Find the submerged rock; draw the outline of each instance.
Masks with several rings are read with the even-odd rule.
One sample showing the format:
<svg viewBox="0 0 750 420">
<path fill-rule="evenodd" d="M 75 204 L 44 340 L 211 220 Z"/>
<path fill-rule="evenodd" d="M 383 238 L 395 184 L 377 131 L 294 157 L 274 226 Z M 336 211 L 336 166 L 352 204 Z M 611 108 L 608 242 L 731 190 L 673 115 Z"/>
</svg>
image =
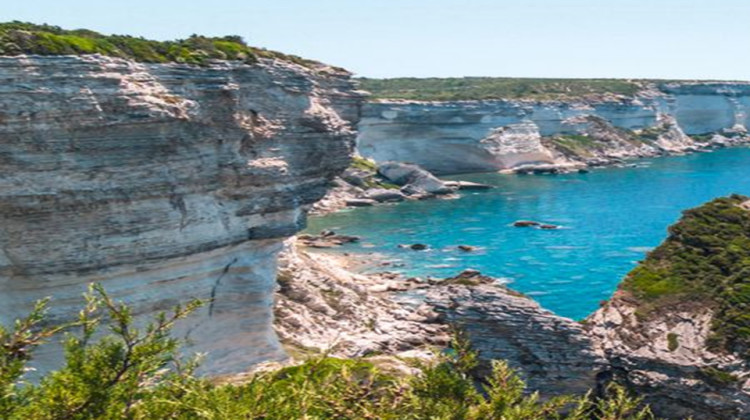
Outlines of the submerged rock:
<svg viewBox="0 0 750 420">
<path fill-rule="evenodd" d="M 515 227 L 533 227 L 538 226 L 541 224 L 539 222 L 526 220 L 520 220 L 513 223 L 514 228 Z"/>
<path fill-rule="evenodd" d="M 491 189 L 496 187 L 491 185 L 472 182 L 466 181 L 444 181 L 445 186 L 459 190 L 486 190 Z"/>
</svg>

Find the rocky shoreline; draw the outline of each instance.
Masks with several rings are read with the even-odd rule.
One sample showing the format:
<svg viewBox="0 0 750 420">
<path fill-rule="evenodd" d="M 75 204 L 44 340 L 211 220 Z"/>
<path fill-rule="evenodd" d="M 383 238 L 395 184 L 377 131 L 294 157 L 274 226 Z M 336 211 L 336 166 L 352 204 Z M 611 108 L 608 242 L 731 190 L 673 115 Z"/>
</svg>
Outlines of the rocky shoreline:
<svg viewBox="0 0 750 420">
<path fill-rule="evenodd" d="M 456 325 L 466 331 L 480 357 L 479 376 L 492 359 L 502 359 L 518 370 L 531 389 L 546 397 L 568 393 L 602 392 L 610 381 L 625 384 L 645 400 L 659 416 L 672 419 L 695 418 L 717 420 L 746 418 L 750 413 L 750 364 L 739 355 L 716 353 L 708 349 L 713 313 L 709 306 L 698 304 L 664 308 L 662 315 L 646 319 L 642 317 L 636 300 L 620 289 L 609 302 L 580 322 L 555 315 L 531 299 L 476 271 L 468 269 L 450 278 L 407 278 L 397 273 L 355 274 L 378 263 L 377 255 L 321 253 L 289 241 L 283 254 L 275 310 L 275 328 L 290 354 L 321 353 L 344 357 L 375 355 L 406 370 L 409 366 L 399 362 L 405 358 L 429 359 L 450 340 L 450 329 Z M 750 211 L 750 200 L 737 206 Z"/>
<path fill-rule="evenodd" d="M 457 193 L 462 190 L 489 190 L 494 186 L 464 181 L 448 181 L 442 180 L 417 165 L 397 162 L 388 162 L 378 163 L 355 155 L 353 164 L 343 174 L 332 181 L 332 185 L 325 197 L 315 204 L 309 214 L 319 216 L 332 213 L 346 208 L 367 207 L 382 204 L 389 204 L 412 200 L 439 199 L 455 199 L 459 197 Z"/>
<path fill-rule="evenodd" d="M 379 163 L 356 155 L 355 162 L 368 162 L 369 168 L 351 166 L 340 176 L 333 179 L 326 195 L 311 207 L 309 214 L 315 216 L 322 216 L 348 208 L 367 207 L 383 204 L 391 204 L 411 200 L 438 199 L 458 199 L 460 191 L 480 191 L 494 188 L 493 186 L 465 181 L 450 181 L 442 180 L 432 173 L 415 164 L 395 162 Z M 639 159 L 687 155 L 693 153 L 709 153 L 715 150 L 727 147 L 750 147 L 750 136 L 745 133 L 740 133 L 729 137 L 716 133 L 707 141 L 693 143 L 680 149 L 641 149 L 637 153 L 621 155 L 603 155 L 579 161 L 580 156 L 575 157 L 572 161 L 565 157 L 553 163 L 527 164 L 508 169 L 498 171 L 498 173 L 528 175 L 550 175 L 577 172 L 587 173 L 598 168 L 614 167 L 621 168 L 638 168 Z M 392 179 L 381 174 L 380 165 L 389 168 L 398 168 L 403 172 L 407 172 L 411 175 L 397 183 L 391 183 Z M 372 180 L 379 176 L 386 184 Z M 428 189 L 421 185 L 421 181 L 429 184 Z M 398 181 L 399 177 L 392 177 Z"/>
</svg>

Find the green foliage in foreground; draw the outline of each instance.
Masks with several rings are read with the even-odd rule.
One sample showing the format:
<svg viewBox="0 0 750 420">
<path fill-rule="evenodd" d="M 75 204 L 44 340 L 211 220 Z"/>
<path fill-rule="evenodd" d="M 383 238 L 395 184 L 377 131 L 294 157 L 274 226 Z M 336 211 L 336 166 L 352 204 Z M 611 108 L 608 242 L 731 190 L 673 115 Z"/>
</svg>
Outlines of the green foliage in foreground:
<svg viewBox="0 0 750 420">
<path fill-rule="evenodd" d="M 320 63 L 294 56 L 248 46 L 241 37 L 233 35 L 222 37 L 207 37 L 194 35 L 186 39 L 173 41 L 155 41 L 138 37 L 119 35 L 104 35 L 86 29 L 66 30 L 56 26 L 42 25 L 20 22 L 0 23 L 0 55 L 12 56 L 25 54 L 34 55 L 75 55 L 98 54 L 128 59 L 140 62 L 153 63 L 162 63 L 173 62 L 197 65 L 205 65 L 210 60 L 227 60 L 254 63 L 259 58 L 276 58 L 306 66 L 312 67 Z"/>
<path fill-rule="evenodd" d="M 555 100 L 560 99 L 582 98 L 591 95 L 602 95 L 611 94 L 627 96 L 634 96 L 641 88 L 641 82 L 621 79 L 557 79 L 523 78 L 466 77 L 462 78 L 401 78 L 381 79 L 359 78 L 360 88 L 373 94 L 373 99 L 396 99 L 430 101 L 509 99 Z"/>
<path fill-rule="evenodd" d="M 680 221 L 669 228 L 669 237 L 665 242 L 650 253 L 644 262 L 632 271 L 624 282 L 622 288 L 632 293 L 641 303 L 640 314 L 646 316 L 670 305 L 688 303 L 694 305 L 707 306 L 714 309 L 713 334 L 709 343 L 714 349 L 740 352 L 749 357 L 750 339 L 750 250 L 750 212 L 738 206 L 750 198 L 738 195 L 725 198 L 720 198 L 694 209 L 686 211 Z"/>
<path fill-rule="evenodd" d="M 174 323 L 198 306 L 198 301 L 160 316 L 145 328 L 134 328 L 129 308 L 111 300 L 99 286 L 87 294 L 87 303 L 77 322 L 61 327 L 44 327 L 45 302 L 41 303 L 27 319 L 18 321 L 13 329 L 0 329 L 0 419 L 61 419 L 72 420 L 95 419 L 205 419 L 225 420 L 240 419 L 379 419 L 530 420 L 534 419 L 603 420 L 643 420 L 652 418 L 648 410 L 638 408 L 639 401 L 629 398 L 622 389 L 612 388 L 609 398 L 597 400 L 590 397 L 560 397 L 542 402 L 537 394 L 525 394 L 523 381 L 503 362 L 494 362 L 491 376 L 479 388 L 468 373 L 476 366 L 476 355 L 462 336 L 457 336 L 453 350 L 437 364 L 422 367 L 422 374 L 403 378 L 380 370 L 366 360 L 354 359 L 316 358 L 301 365 L 256 375 L 247 383 L 239 385 L 218 385 L 192 375 L 195 363 L 181 361 L 177 355 L 180 342 L 168 335 Z M 65 341 L 66 361 L 62 368 L 45 376 L 38 384 L 23 383 L 24 370 L 33 350 L 62 328 L 69 329 Z M 110 335 L 95 340 L 94 334 L 106 320 Z"/>
</svg>

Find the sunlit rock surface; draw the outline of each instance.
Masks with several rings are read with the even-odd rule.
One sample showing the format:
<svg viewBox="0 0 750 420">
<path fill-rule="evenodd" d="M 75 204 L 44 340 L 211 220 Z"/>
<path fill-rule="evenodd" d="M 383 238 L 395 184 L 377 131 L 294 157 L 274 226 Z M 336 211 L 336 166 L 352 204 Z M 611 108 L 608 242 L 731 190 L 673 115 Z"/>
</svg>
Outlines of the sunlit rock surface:
<svg viewBox="0 0 750 420">
<path fill-rule="evenodd" d="M 283 356 L 271 326 L 272 291 L 276 276 L 276 256 L 283 240 L 305 226 L 305 208 L 323 196 L 330 180 L 348 165 L 361 96 L 353 90 L 349 75 L 324 68 L 310 69 L 279 61 L 249 65 L 217 62 L 205 67 L 139 64 L 115 58 L 91 57 L 0 57 L 0 226 L 0 320 L 4 325 L 27 313 L 36 299 L 52 296 L 51 318 L 59 320 L 75 315 L 88 282 L 101 282 L 114 297 L 130 303 L 138 315 L 151 315 L 194 297 L 212 300 L 178 330 L 193 343 L 189 350 L 208 353 L 202 369 L 215 373 L 238 372 L 256 362 Z M 40 354 L 41 369 L 54 366 L 59 355 Z"/>
</svg>

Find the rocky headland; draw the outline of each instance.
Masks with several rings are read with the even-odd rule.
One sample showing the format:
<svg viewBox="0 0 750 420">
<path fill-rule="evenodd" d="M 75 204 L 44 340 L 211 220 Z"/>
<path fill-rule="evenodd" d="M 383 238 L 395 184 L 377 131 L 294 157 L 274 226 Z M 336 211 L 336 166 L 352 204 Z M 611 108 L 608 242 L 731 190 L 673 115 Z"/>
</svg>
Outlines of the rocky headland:
<svg viewBox="0 0 750 420">
<path fill-rule="evenodd" d="M 528 172 L 541 173 L 577 170 L 589 167 L 622 163 L 624 159 L 686 153 L 748 142 L 747 130 L 750 119 L 750 84 L 743 82 L 642 82 L 633 95 L 587 95 L 557 99 L 506 99 L 425 101 L 381 98 L 367 103 L 363 107 L 357 142 L 358 153 L 378 161 L 398 161 L 415 163 L 438 175 L 490 171 Z"/>
</svg>

